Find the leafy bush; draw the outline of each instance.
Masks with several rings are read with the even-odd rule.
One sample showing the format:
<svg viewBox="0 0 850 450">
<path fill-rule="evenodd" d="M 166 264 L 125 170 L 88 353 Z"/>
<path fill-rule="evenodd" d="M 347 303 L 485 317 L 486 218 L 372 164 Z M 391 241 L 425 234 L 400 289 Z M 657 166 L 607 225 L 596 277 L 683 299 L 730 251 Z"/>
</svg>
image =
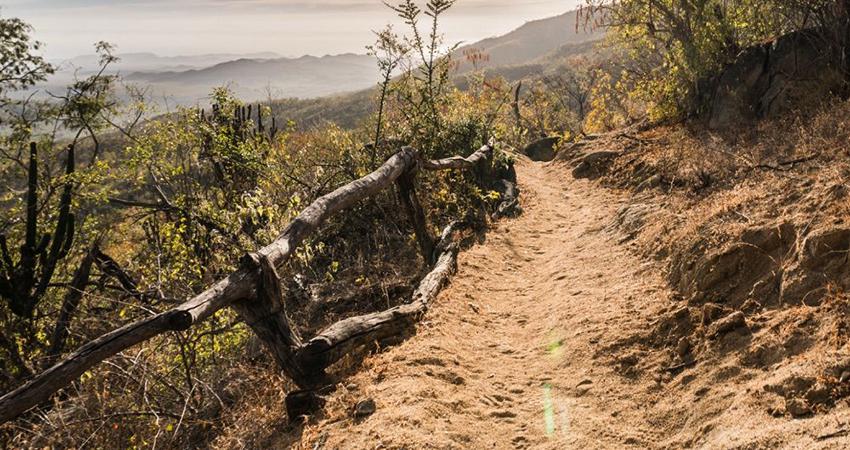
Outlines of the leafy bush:
<svg viewBox="0 0 850 450">
<path fill-rule="evenodd" d="M 766 1 L 744 0 L 727 1 L 713 0 L 628 0 L 612 2 L 604 0 L 589 0 L 584 14 L 590 25 L 610 28 L 610 46 L 627 51 L 622 61 L 620 86 L 624 95 L 646 103 L 650 120 L 679 118 L 699 110 L 700 82 L 713 76 L 725 65 L 733 61 L 741 50 L 789 32 L 809 28 L 818 29 L 824 39 L 824 50 L 834 50 L 837 62 L 843 62 L 847 46 L 848 9 L 842 0 L 774 0 Z"/>
</svg>

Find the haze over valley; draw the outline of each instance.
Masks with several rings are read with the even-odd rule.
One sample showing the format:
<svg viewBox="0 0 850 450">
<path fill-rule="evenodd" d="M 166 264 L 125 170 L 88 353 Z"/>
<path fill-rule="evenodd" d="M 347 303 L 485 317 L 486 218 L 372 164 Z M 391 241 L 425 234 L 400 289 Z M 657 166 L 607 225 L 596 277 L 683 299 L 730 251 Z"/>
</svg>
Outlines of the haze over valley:
<svg viewBox="0 0 850 450">
<path fill-rule="evenodd" d="M 109 66 L 106 73 L 120 75 L 125 84 L 145 88 L 148 98 L 161 106 L 205 104 L 212 89 L 224 85 L 240 98 L 250 102 L 284 98 L 309 99 L 363 90 L 375 86 L 380 77 L 374 57 L 366 55 L 366 46 L 372 42 L 361 38 L 362 44 L 348 42 L 344 53 L 313 56 L 288 57 L 272 51 L 241 53 L 217 53 L 162 56 L 152 52 L 123 53 L 119 42 L 115 53 L 119 60 Z M 563 13 L 547 18 L 535 18 L 513 30 L 509 28 L 502 33 L 465 43 L 456 53 L 456 58 L 461 64 L 455 72 L 458 76 L 474 68 L 464 60 L 464 53 L 473 49 L 487 55 L 487 60 L 480 63 L 477 68 L 499 68 L 522 65 L 537 61 L 564 45 L 579 44 L 601 38 L 601 33 L 576 28 L 575 13 Z M 84 54 L 75 57 L 50 59 L 59 70 L 46 82 L 36 87 L 44 92 L 58 93 L 75 78 L 84 78 L 98 69 L 98 55 Z M 52 46 L 48 40 L 47 50 Z"/>
</svg>

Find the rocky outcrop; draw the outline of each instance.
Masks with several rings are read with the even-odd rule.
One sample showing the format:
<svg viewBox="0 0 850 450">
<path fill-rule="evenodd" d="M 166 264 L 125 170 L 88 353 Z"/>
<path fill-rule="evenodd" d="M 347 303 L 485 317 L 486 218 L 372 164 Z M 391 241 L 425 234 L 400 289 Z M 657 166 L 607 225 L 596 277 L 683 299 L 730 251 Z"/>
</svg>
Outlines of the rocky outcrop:
<svg viewBox="0 0 850 450">
<path fill-rule="evenodd" d="M 801 246 L 798 259 L 787 268 L 787 275 L 782 282 L 782 298 L 791 301 L 797 300 L 806 304 L 817 304 L 830 288 L 846 291 L 850 289 L 850 228 L 829 228 L 814 231 L 806 237 Z"/>
<path fill-rule="evenodd" d="M 796 231 L 792 224 L 784 224 L 755 227 L 745 230 L 738 240 L 718 249 L 712 249 L 706 242 L 697 242 L 690 250 L 675 254 L 671 262 L 670 281 L 673 286 L 693 303 L 699 304 L 711 301 L 718 302 L 738 308 L 751 298 L 755 298 L 761 302 L 770 301 L 775 302 L 779 300 L 784 263 L 793 252 L 796 240 Z"/>
<path fill-rule="evenodd" d="M 809 102 L 817 102 L 844 85 L 844 76 L 830 63 L 831 59 L 821 44 L 816 32 L 808 30 L 786 35 L 768 43 L 750 48 L 742 52 L 734 63 L 727 66 L 717 78 L 703 83 L 704 104 L 708 107 L 709 127 L 722 128 L 761 118 L 774 116 L 794 106 L 799 106 Z"/>
<path fill-rule="evenodd" d="M 825 297 L 829 288 L 850 291 L 850 227 L 829 227 L 809 232 L 804 237 L 798 237 L 798 231 L 793 224 L 784 224 L 750 228 L 744 231 L 739 239 L 715 250 L 699 242 L 690 250 L 674 255 L 669 276 L 671 284 L 693 304 L 716 302 L 742 309 L 748 301 L 755 301 L 762 305 L 816 305 Z"/>
<path fill-rule="evenodd" d="M 553 161 L 556 155 L 555 149 L 560 141 L 560 137 L 547 137 L 536 141 L 527 146 L 522 152 L 524 154 L 529 157 L 532 161 L 545 162 Z"/>
</svg>

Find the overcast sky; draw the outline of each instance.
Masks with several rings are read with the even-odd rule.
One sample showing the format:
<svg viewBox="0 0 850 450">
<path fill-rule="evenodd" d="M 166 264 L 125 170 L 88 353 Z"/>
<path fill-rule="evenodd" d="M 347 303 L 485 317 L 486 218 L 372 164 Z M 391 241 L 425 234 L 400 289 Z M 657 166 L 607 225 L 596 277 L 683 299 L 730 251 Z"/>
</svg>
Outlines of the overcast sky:
<svg viewBox="0 0 850 450">
<path fill-rule="evenodd" d="M 0 0 L 2 16 L 19 17 L 34 25 L 36 37 L 47 45 L 45 52 L 49 58 L 61 58 L 91 53 L 93 43 L 102 39 L 118 45 L 119 52 L 152 52 L 166 56 L 208 53 L 244 53 L 270 51 L 289 56 L 335 54 L 349 52 L 364 53 L 364 46 L 373 41 L 371 33 L 393 19 L 393 13 L 378 0 Z M 447 15 L 443 30 L 451 41 L 472 41 L 510 31 L 526 21 L 560 14 L 574 7 L 579 0 L 460 0 Z"/>
</svg>

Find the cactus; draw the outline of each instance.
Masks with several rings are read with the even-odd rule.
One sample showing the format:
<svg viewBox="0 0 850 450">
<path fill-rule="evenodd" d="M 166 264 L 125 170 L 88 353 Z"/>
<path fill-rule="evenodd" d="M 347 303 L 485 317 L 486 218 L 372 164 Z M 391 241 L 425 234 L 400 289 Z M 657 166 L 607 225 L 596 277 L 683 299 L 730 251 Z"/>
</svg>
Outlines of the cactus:
<svg viewBox="0 0 850 450">
<path fill-rule="evenodd" d="M 263 135 L 264 131 L 265 131 L 263 122 L 262 109 L 258 104 L 257 111 L 257 128 L 258 134 Z"/>
<path fill-rule="evenodd" d="M 71 206 L 74 186 L 70 176 L 64 186 L 59 202 L 59 212 L 53 233 L 42 235 L 39 240 L 38 205 L 38 176 L 37 145 L 31 142 L 26 201 L 25 241 L 20 247 L 20 255 L 16 264 L 13 260 L 8 245 L 7 236 L 0 234 L 0 296 L 8 302 L 13 313 L 24 318 L 31 318 L 36 306 L 45 293 L 56 270 L 58 263 L 68 255 L 74 240 L 75 219 L 71 211 Z M 75 154 L 73 146 L 69 146 L 65 174 L 69 176 L 75 172 Z"/>
</svg>

